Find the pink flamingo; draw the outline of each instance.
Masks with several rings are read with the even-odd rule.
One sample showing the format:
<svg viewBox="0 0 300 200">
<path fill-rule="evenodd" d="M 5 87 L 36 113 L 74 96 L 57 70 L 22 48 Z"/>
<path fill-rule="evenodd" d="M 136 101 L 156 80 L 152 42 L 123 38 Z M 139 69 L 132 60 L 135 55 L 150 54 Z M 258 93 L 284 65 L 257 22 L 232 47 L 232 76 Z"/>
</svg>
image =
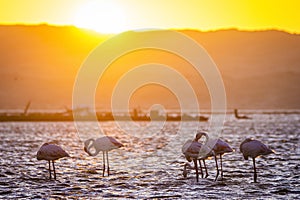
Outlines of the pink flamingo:
<svg viewBox="0 0 300 200">
<path fill-rule="evenodd" d="M 273 153 L 274 153 L 271 149 L 261 142 L 257 140 L 248 138 L 241 143 L 240 147 L 240 151 L 241 151 L 243 155 L 245 160 L 248 160 L 248 157 L 250 157 L 253 159 L 254 175 L 254 181 L 256 184 L 257 180 L 257 175 L 255 163 L 255 158 L 261 155 L 267 155 Z"/>
<path fill-rule="evenodd" d="M 182 152 L 185 156 L 187 160 L 187 161 L 191 162 L 192 161 L 194 162 L 196 174 L 196 179 L 198 183 L 199 181 L 199 175 L 198 171 L 197 160 L 199 161 L 200 168 L 202 177 L 203 179 L 203 173 L 201 164 L 201 160 L 203 161 L 205 170 L 206 170 L 206 177 L 208 176 L 207 167 L 206 169 L 205 159 L 213 155 L 213 151 L 209 151 L 209 154 L 203 157 L 200 157 L 199 159 L 199 153 L 202 147 L 203 148 L 205 149 L 209 147 L 207 147 L 199 142 L 198 142 L 201 137 L 206 135 L 203 133 L 205 132 L 199 132 L 201 133 L 197 133 L 194 140 L 189 140 L 184 144 L 182 148 Z M 185 177 L 187 175 L 186 166 L 185 164 L 184 168 L 184 172 L 183 173 Z"/>
<path fill-rule="evenodd" d="M 208 175 L 207 168 L 205 163 L 205 159 L 214 155 L 217 172 L 215 180 L 216 181 L 219 175 L 219 171 L 217 159 L 217 155 L 220 155 L 221 165 L 221 177 L 223 178 L 222 157 L 223 154 L 226 153 L 233 152 L 232 148 L 225 142 L 220 139 L 219 138 L 211 151 L 207 145 L 207 143 L 209 138 L 207 133 L 205 132 L 199 132 L 201 133 L 197 133 L 195 139 L 192 141 L 187 141 L 184 145 L 182 149 L 182 151 L 186 157 L 186 158 L 189 162 L 199 156 L 199 152 L 201 148 L 206 148 L 206 152 L 209 152 L 206 156 L 199 159 L 199 163 L 202 175 L 202 179 L 203 177 L 201 162 L 200 161 L 202 160 L 204 164 L 204 167 L 206 171 L 206 177 L 208 177 Z M 203 145 L 197 141 L 203 136 L 206 138 Z M 187 172 L 186 171 L 186 165 L 184 168 L 184 175 L 186 176 Z M 196 175 L 197 173 L 197 168 L 196 170 Z M 196 169 L 196 164 L 195 167 Z"/>
<path fill-rule="evenodd" d="M 213 149 L 215 157 L 215 160 L 217 155 L 221 156 L 220 157 L 221 167 L 221 176 L 223 180 L 223 175 L 222 160 L 222 156 L 224 153 L 228 153 L 233 152 L 233 150 L 229 145 L 229 144 L 225 142 L 220 139 L 218 139 Z M 217 179 L 219 174 L 219 170 L 217 160 L 216 161 L 217 174 L 215 180 L 216 181 Z"/>
<path fill-rule="evenodd" d="M 56 160 L 65 157 L 70 157 L 68 153 L 61 148 L 61 147 L 54 144 L 44 143 L 40 148 L 37 153 L 37 159 L 40 160 L 47 160 L 49 163 L 49 168 L 50 180 L 51 178 L 51 166 L 50 161 L 52 161 L 53 170 L 54 174 L 54 179 L 56 179 L 56 174 L 54 162 Z"/>
<path fill-rule="evenodd" d="M 110 175 L 109 170 L 109 166 L 108 151 L 119 148 L 125 146 L 119 142 L 114 138 L 109 136 L 105 136 L 97 139 L 96 140 L 91 138 L 91 139 L 86 140 L 84 143 L 84 151 L 87 153 L 91 156 L 96 156 L 101 150 L 103 153 L 103 174 L 102 174 L 104 177 L 105 169 L 105 155 L 106 153 L 107 168 L 108 176 Z M 93 153 L 90 151 L 92 147 L 93 148 L 95 149 L 95 152 Z"/>
<path fill-rule="evenodd" d="M 232 148 L 225 142 L 220 139 L 218 139 L 213 147 L 212 152 L 211 152 L 206 156 L 209 157 L 214 156 L 215 160 L 215 161 L 217 172 L 215 180 L 216 181 L 219 175 L 219 169 L 217 159 L 217 155 L 220 155 L 221 165 L 221 177 L 223 178 L 222 158 L 222 155 L 225 153 L 233 152 Z M 200 132 L 201 136 L 204 136 L 205 138 L 204 144 L 206 147 L 209 139 L 207 132 Z M 207 169 L 206 171 L 206 177 L 208 176 Z M 207 146 L 208 150 L 211 150 L 208 148 Z"/>
</svg>

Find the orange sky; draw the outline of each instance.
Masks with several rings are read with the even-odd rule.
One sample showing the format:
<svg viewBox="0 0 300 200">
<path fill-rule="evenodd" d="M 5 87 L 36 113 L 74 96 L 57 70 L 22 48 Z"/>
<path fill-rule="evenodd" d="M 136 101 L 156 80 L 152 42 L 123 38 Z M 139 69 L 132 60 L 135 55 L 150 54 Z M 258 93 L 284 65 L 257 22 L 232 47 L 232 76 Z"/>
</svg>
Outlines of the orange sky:
<svg viewBox="0 0 300 200">
<path fill-rule="evenodd" d="M 210 30 L 230 28 L 236 28 L 246 30 L 275 29 L 284 30 L 293 33 L 300 33 L 300 1 L 296 0 L 237 0 L 142 0 L 57 0 L 0 0 L 0 24 L 15 24 L 24 23 L 29 24 L 46 23 L 60 25 L 74 25 L 95 30 L 99 32 L 108 33 L 110 32 L 115 33 L 133 29 L 150 28 L 185 28 L 205 30 Z"/>
</svg>

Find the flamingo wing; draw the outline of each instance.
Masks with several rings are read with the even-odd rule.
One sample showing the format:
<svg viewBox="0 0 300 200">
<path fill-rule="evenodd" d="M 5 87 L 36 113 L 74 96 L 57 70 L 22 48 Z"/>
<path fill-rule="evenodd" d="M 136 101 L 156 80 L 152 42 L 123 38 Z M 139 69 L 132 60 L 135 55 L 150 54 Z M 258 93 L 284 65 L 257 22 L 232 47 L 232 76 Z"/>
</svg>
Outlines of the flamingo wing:
<svg viewBox="0 0 300 200">
<path fill-rule="evenodd" d="M 99 138 L 95 141 L 93 146 L 96 147 L 94 148 L 100 151 L 108 151 L 122 147 L 123 147 L 123 144 L 122 144 L 112 137 L 108 136 L 104 136 Z"/>
<path fill-rule="evenodd" d="M 247 161 L 248 157 L 254 158 L 261 155 L 267 155 L 271 153 L 273 153 L 273 151 L 266 146 L 266 145 L 261 142 L 260 141 L 251 139 L 252 140 L 246 139 L 247 140 L 245 143 L 245 141 L 241 144 L 240 149 L 243 154 L 245 159 L 246 159 Z"/>
<path fill-rule="evenodd" d="M 199 155 L 200 150 L 202 146 L 201 143 L 195 141 L 189 140 L 186 142 L 185 143 L 182 148 L 182 152 L 185 156 L 188 161 L 191 162 L 193 158 L 194 159 L 197 159 Z"/>
<path fill-rule="evenodd" d="M 112 144 L 119 148 L 124 146 L 122 143 L 118 142 L 115 138 L 108 136 L 109 139 Z"/>
<path fill-rule="evenodd" d="M 63 157 L 69 157 L 69 154 L 60 147 L 56 145 L 52 144 L 49 144 L 45 145 L 45 143 L 40 149 L 37 154 L 37 159 L 40 160 L 56 160 Z"/>
<path fill-rule="evenodd" d="M 229 144 L 225 142 L 220 139 L 218 139 L 216 144 L 215 145 L 213 149 L 214 150 L 216 154 L 221 154 L 233 152 L 233 150 L 229 145 Z"/>
</svg>

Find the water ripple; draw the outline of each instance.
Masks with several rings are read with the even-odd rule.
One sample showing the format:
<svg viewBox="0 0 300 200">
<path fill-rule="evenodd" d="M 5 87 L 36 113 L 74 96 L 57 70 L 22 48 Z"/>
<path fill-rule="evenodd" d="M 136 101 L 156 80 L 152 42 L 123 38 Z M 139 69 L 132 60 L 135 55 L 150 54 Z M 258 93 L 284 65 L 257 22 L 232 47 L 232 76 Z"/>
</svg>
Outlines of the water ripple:
<svg viewBox="0 0 300 200">
<path fill-rule="evenodd" d="M 110 158 L 111 176 L 102 177 L 102 156 L 88 157 L 82 149 L 83 145 L 78 137 L 73 123 L 67 122 L 44 122 L 30 123 L 22 122 L 0 123 L 0 198 L 11 199 L 22 198 L 51 199 L 104 198 L 113 199 L 117 198 L 126 199 L 190 199 L 194 198 L 215 199 L 255 199 L 259 198 L 294 199 L 300 199 L 299 146 L 299 136 L 300 132 L 299 115 L 272 115 L 254 114 L 252 120 L 237 120 L 229 116 L 226 121 L 222 137 L 227 140 L 236 151 L 232 153 L 224 155 L 224 179 L 213 182 L 216 172 L 213 158 L 207 161 L 209 177 L 196 182 L 194 170 L 190 168 L 187 179 L 182 176 L 183 165 L 186 161 L 181 154 L 181 146 L 188 139 L 194 137 L 188 128 L 183 132 L 184 137 L 176 137 L 180 122 L 167 122 L 161 131 L 155 125 L 142 133 L 138 131 L 138 126 L 126 128 L 133 133 L 129 134 L 121 130 L 112 122 L 103 122 L 102 126 L 110 135 L 115 137 L 124 144 L 124 148 L 110 152 Z M 239 143 L 248 137 L 254 137 L 268 144 L 277 153 L 267 156 L 263 156 L 257 159 L 258 183 L 253 183 L 252 161 L 244 161 L 239 149 Z M 48 180 L 48 162 L 36 160 L 36 153 L 40 145 L 46 141 L 55 143 L 61 146 L 70 154 L 72 158 L 65 158 L 56 162 L 57 180 Z M 205 130 L 210 124 L 205 122 L 183 122 L 188 123 L 188 127 L 198 126 Z M 95 130 L 91 123 L 83 122 L 86 127 L 87 137 L 92 137 Z M 145 127 L 145 122 L 140 122 L 141 126 Z"/>
</svg>

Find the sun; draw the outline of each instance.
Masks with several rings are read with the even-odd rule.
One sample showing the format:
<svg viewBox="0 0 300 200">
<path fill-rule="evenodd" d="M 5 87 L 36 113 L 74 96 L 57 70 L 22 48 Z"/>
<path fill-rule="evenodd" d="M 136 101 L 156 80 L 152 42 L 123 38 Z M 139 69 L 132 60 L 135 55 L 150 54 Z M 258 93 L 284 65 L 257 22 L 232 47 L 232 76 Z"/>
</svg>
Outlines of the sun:
<svg viewBox="0 0 300 200">
<path fill-rule="evenodd" d="M 80 7 L 76 13 L 73 24 L 80 28 L 85 28 L 94 30 L 101 33 L 118 33 L 126 31 L 125 24 L 125 16 L 124 12 L 119 5 L 109 1 L 99 1 L 93 0 L 95 1 L 90 1 Z"/>
</svg>

